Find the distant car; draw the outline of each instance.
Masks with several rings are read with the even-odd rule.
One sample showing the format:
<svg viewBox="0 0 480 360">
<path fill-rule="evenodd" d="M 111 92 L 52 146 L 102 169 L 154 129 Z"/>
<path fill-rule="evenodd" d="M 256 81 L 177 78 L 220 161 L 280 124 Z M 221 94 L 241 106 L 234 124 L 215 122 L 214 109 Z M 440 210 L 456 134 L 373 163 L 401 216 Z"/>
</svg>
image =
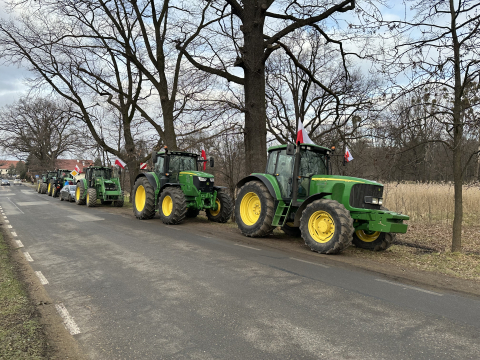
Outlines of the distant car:
<svg viewBox="0 0 480 360">
<path fill-rule="evenodd" d="M 10 183 L 8 179 L 2 179 L 1 184 L 1 186 L 10 186 Z"/>
<path fill-rule="evenodd" d="M 76 199 L 75 198 L 76 185 L 68 185 L 61 188 L 59 196 L 61 201 L 68 200 L 66 201 L 72 202 Z"/>
<path fill-rule="evenodd" d="M 14 185 L 21 185 L 21 180 L 19 179 L 15 179 L 14 181 Z"/>
</svg>

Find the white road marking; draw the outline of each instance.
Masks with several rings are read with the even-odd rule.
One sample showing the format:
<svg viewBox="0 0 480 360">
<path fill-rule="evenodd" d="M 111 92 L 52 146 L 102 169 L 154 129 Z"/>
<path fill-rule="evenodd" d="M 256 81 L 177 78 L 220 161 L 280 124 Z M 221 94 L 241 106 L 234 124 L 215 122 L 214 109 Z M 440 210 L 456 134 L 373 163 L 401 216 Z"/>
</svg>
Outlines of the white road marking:
<svg viewBox="0 0 480 360">
<path fill-rule="evenodd" d="M 18 248 L 23 248 L 24 247 L 23 243 L 19 240 L 16 240 L 16 245 L 17 243 Z"/>
<path fill-rule="evenodd" d="M 97 221 L 104 220 L 104 218 L 101 218 L 96 216 L 83 214 L 84 215 L 76 215 L 66 216 L 68 217 L 79 222 L 84 222 Z"/>
<path fill-rule="evenodd" d="M 26 214 L 19 208 L 18 207 L 10 198 L 6 198 L 22 213 L 22 214 Z"/>
<path fill-rule="evenodd" d="M 180 230 L 182 229 L 177 226 L 167 226 L 165 227 L 170 228 L 176 230 Z"/>
<path fill-rule="evenodd" d="M 4 218 L 7 219 L 7 216 L 3 215 Z"/>
<path fill-rule="evenodd" d="M 48 281 L 45 277 L 41 272 L 42 271 L 35 271 L 35 273 L 39 279 L 42 285 L 46 285 L 50 283 Z"/>
<path fill-rule="evenodd" d="M 11 232 L 11 234 L 13 237 L 17 237 L 18 235 L 17 236 L 16 232 Z"/>
<path fill-rule="evenodd" d="M 406 285 L 399 283 L 394 282 L 382 279 L 374 279 L 377 281 L 384 282 L 393 285 L 399 286 L 405 288 L 422 292 L 438 296 L 443 296 L 443 294 L 438 293 L 431 291 L 415 287 Z"/>
<path fill-rule="evenodd" d="M 47 204 L 47 200 L 43 200 L 45 201 L 38 201 L 22 202 L 18 202 L 16 203 L 20 206 L 28 206 L 41 205 L 45 205 Z"/>
<path fill-rule="evenodd" d="M 12 225 L 7 225 L 7 228 L 12 228 Z"/>
<path fill-rule="evenodd" d="M 330 267 L 323 264 L 307 261 L 296 258 L 290 258 L 290 259 L 306 263 L 322 267 L 327 268 L 328 268 Z"/>
<path fill-rule="evenodd" d="M 30 254 L 27 252 L 25 252 L 23 253 L 27 261 L 32 262 L 34 261 Z"/>
<path fill-rule="evenodd" d="M 57 311 L 62 318 L 63 319 L 65 328 L 69 331 L 71 335 L 81 334 L 79 327 L 78 326 L 68 312 L 68 311 L 62 303 L 59 304 L 55 304 L 55 307 Z"/>
<path fill-rule="evenodd" d="M 9 221 L 10 220 L 5 220 L 5 224 L 6 222 L 8 225 Z"/>
<path fill-rule="evenodd" d="M 242 247 L 251 249 L 259 251 L 261 251 L 261 249 L 256 248 L 240 244 L 234 244 L 234 245 Z"/>
</svg>

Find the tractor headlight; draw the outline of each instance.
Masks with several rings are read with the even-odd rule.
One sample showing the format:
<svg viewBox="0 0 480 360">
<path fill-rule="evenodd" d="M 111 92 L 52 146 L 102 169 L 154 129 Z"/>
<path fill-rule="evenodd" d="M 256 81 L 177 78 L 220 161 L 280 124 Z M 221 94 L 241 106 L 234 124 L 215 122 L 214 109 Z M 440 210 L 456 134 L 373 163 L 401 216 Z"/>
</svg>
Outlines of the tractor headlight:
<svg viewBox="0 0 480 360">
<path fill-rule="evenodd" d="M 381 198 L 378 199 L 378 204 L 381 205 L 383 204 L 383 199 Z"/>
<path fill-rule="evenodd" d="M 209 178 L 210 182 L 214 182 L 214 178 L 210 178 L 210 180 Z"/>
<path fill-rule="evenodd" d="M 372 204 L 378 205 L 378 198 L 372 198 Z"/>
<path fill-rule="evenodd" d="M 383 200 L 382 198 L 378 198 L 371 196 L 365 196 L 364 201 L 366 203 L 377 205 L 381 205 L 383 204 Z"/>
<path fill-rule="evenodd" d="M 207 181 L 207 178 L 203 177 L 198 177 L 199 181 Z"/>
</svg>

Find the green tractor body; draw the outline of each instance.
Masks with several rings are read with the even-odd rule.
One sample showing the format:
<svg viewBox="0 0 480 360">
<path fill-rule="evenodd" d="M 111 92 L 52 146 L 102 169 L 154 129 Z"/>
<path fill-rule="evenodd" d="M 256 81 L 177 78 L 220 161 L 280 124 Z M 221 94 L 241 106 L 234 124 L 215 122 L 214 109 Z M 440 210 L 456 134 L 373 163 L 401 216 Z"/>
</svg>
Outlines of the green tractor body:
<svg viewBox="0 0 480 360">
<path fill-rule="evenodd" d="M 136 178 L 133 193 L 133 209 L 135 216 L 139 219 L 151 219 L 158 210 L 163 222 L 167 224 L 179 224 L 187 217 L 196 217 L 201 210 L 205 210 L 208 218 L 212 221 L 225 222 L 230 218 L 233 211 L 233 203 L 229 195 L 223 191 L 224 187 L 215 186 L 215 180 L 213 175 L 197 169 L 207 160 L 200 160 L 197 154 L 185 152 L 165 150 L 159 153 L 153 152 L 152 157 L 155 168 L 153 172 L 140 173 Z M 210 165 L 213 166 L 213 159 L 210 159 Z"/>
<path fill-rule="evenodd" d="M 42 180 L 41 191 L 42 194 L 46 194 L 51 197 L 53 193 L 53 189 L 52 182 L 56 179 L 57 175 L 57 171 L 48 171 L 45 176 Z"/>
<path fill-rule="evenodd" d="M 310 144 L 276 146 L 269 148 L 266 173 L 254 173 L 240 181 L 236 187 L 240 189 L 236 204 L 236 221 L 243 234 L 254 237 L 268 235 L 275 227 L 280 226 L 284 232 L 290 235 L 301 235 L 312 250 L 322 253 L 338 253 L 352 243 L 359 247 L 372 250 L 385 250 L 394 240 L 395 233 L 405 233 L 408 226 L 402 222 L 410 217 L 383 208 L 383 185 L 374 181 L 357 178 L 330 174 L 330 149 Z"/>
<path fill-rule="evenodd" d="M 79 206 L 85 204 L 89 207 L 95 207 L 98 199 L 100 199 L 102 204 L 109 205 L 113 203 L 116 207 L 122 207 L 124 203 L 124 198 L 120 183 L 119 178 L 112 175 L 112 169 L 108 167 L 96 166 L 91 166 L 85 169 L 85 178 L 78 180 L 76 184 L 75 201 Z"/>
<path fill-rule="evenodd" d="M 43 188 L 43 184 L 46 183 L 47 179 L 47 174 L 45 173 L 44 172 L 38 180 L 37 183 L 37 192 L 40 193 L 44 193 L 42 192 Z"/>
<path fill-rule="evenodd" d="M 68 180 L 70 184 L 73 184 L 73 177 L 71 174 L 71 170 L 65 169 L 58 169 L 56 173 L 56 176 L 50 180 L 50 185 L 51 183 L 50 189 L 51 195 L 52 197 L 56 197 L 58 196 L 60 191 L 63 187 L 65 182 Z"/>
</svg>

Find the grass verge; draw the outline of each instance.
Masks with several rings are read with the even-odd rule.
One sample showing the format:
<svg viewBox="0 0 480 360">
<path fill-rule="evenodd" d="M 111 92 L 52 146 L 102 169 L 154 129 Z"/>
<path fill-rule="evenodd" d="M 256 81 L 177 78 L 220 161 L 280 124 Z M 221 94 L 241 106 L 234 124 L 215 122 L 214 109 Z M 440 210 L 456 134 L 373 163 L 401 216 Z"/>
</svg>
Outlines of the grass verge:
<svg viewBox="0 0 480 360">
<path fill-rule="evenodd" d="M 10 258 L 10 248 L 0 232 L 0 359 L 46 359 L 46 342 L 42 327 L 40 324 L 39 316 L 27 295 L 24 285 L 18 278 L 18 272 Z"/>
</svg>

